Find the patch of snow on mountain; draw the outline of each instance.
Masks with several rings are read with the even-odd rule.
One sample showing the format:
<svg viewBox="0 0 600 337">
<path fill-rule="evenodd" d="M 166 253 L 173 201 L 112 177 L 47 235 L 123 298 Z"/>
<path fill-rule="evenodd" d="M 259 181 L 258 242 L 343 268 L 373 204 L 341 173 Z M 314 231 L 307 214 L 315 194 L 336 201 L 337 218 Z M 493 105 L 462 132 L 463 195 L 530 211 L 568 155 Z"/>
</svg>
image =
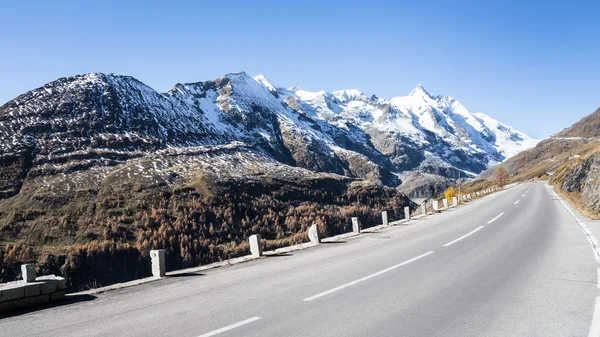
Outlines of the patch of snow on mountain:
<svg viewBox="0 0 600 337">
<path fill-rule="evenodd" d="M 482 113 L 475 113 L 474 116 L 490 129 L 494 133 L 496 140 L 495 145 L 496 149 L 504 155 L 505 159 L 509 158 L 525 150 L 535 147 L 541 140 L 539 139 L 533 139 L 523 132 L 516 130 L 512 127 L 498 121 Z"/>
<path fill-rule="evenodd" d="M 277 92 L 277 90 L 266 77 L 261 74 L 254 77 L 254 80 L 266 87 L 271 93 L 273 93 Z"/>
</svg>

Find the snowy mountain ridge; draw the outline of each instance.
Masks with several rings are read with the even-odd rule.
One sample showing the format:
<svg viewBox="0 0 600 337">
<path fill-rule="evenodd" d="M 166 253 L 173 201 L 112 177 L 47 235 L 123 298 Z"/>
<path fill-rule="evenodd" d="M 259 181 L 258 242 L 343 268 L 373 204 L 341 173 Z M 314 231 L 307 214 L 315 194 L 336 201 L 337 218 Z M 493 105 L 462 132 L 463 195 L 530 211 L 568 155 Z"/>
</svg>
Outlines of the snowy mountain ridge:
<svg viewBox="0 0 600 337">
<path fill-rule="evenodd" d="M 355 89 L 327 92 L 310 92 L 295 87 L 287 89 L 275 86 L 263 75 L 252 77 L 243 72 L 228 74 L 213 81 L 179 84 L 166 93 L 160 93 L 130 76 L 94 73 L 59 79 L 22 95 L 0 107 L 0 169 L 5 169 L 4 179 L 0 178 L 0 197 L 16 194 L 25 176 L 31 172 L 41 175 L 90 169 L 140 157 L 158 150 L 175 147 L 221 146 L 235 142 L 246 145 L 238 147 L 242 151 L 248 146 L 281 163 L 318 172 L 326 172 L 377 181 L 390 186 L 398 186 L 412 171 L 453 178 L 459 169 L 469 175 L 474 175 L 514 154 L 535 145 L 537 141 L 518 131 L 483 114 L 472 114 L 461 104 L 449 96 L 434 96 L 419 85 L 408 95 L 386 100 L 375 95 L 367 96 Z"/>
<path fill-rule="evenodd" d="M 356 89 L 341 90 L 331 93 L 323 92 L 308 92 L 294 87 L 287 90 L 309 104 L 323 119 L 331 120 L 332 116 L 342 117 L 342 123 L 353 122 L 361 129 L 374 128 L 382 132 L 394 132 L 409 136 L 416 136 L 415 144 L 427 145 L 427 130 L 455 147 L 462 147 L 468 152 L 486 153 L 490 155 L 489 161 L 490 165 L 500 162 L 526 149 L 533 147 L 539 140 L 533 139 L 527 135 L 482 113 L 471 114 L 461 103 L 451 97 L 431 94 L 419 83 L 409 95 L 394 97 L 388 101 L 375 95 L 368 97 Z"/>
</svg>

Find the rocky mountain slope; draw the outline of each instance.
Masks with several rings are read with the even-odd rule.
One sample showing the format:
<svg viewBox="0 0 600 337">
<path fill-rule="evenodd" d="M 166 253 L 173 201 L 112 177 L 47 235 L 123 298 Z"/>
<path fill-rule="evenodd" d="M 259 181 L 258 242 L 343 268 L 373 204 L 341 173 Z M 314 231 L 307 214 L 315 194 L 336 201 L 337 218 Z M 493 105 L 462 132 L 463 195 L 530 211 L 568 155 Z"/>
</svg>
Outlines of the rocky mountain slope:
<svg viewBox="0 0 600 337">
<path fill-rule="evenodd" d="M 146 152 L 171 147 L 229 144 L 238 141 L 260 150 L 282 163 L 321 172 L 328 172 L 377 181 L 390 186 L 397 186 L 408 172 L 416 171 L 454 178 L 460 169 L 464 176 L 471 176 L 536 143 L 532 138 L 482 114 L 471 114 L 457 101 L 450 97 L 431 95 L 420 85 L 408 96 L 385 100 L 374 95 L 368 97 L 356 90 L 348 90 L 331 93 L 277 88 L 262 76 L 252 78 L 244 73 L 230 74 L 213 81 L 177 85 L 167 93 L 160 94 L 132 77 L 118 75 L 93 73 L 85 75 L 59 79 L 27 93 L 0 107 L 0 156 L 3 174 L 0 183 L 0 196 L 8 197 L 17 194 L 24 179 L 29 173 L 68 171 L 110 165 Z"/>
<path fill-rule="evenodd" d="M 594 138 L 600 136 L 600 109 L 598 109 L 590 115 L 583 118 L 579 121 L 557 134 L 556 137 L 578 138 Z"/>
<path fill-rule="evenodd" d="M 566 197 L 588 215 L 592 217 L 598 217 L 600 210 L 600 108 L 592 114 L 583 118 L 576 123 L 553 136 L 538 143 L 534 148 L 524 151 L 502 163 L 512 176 L 512 181 L 531 179 L 547 179 Z M 495 167 L 487 170 L 480 175 L 481 178 L 492 179 L 495 171 Z"/>
<path fill-rule="evenodd" d="M 159 93 L 132 77 L 95 73 L 60 79 L 24 94 L 0 107 L 0 281 L 15 279 L 20 262 L 37 261 L 41 271 L 66 275 L 72 290 L 132 279 L 148 275 L 148 249 L 167 248 L 169 269 L 210 262 L 246 253 L 248 235 L 261 232 L 269 248 L 306 240 L 305 228 L 318 222 L 324 235 L 331 235 L 349 230 L 349 216 L 359 216 L 366 226 L 378 223 L 381 210 L 389 210 L 391 218 L 401 218 L 402 208 L 412 203 L 396 186 L 415 196 L 436 193 L 451 183 L 459 169 L 463 175 L 473 175 L 536 142 L 529 137 L 482 114 L 470 114 L 459 102 L 449 97 L 432 95 L 419 86 L 408 96 L 387 100 L 351 89 L 332 93 L 278 88 L 262 76 L 253 78 L 244 73 L 229 74 L 212 81 L 178 84 L 167 93 Z"/>
</svg>

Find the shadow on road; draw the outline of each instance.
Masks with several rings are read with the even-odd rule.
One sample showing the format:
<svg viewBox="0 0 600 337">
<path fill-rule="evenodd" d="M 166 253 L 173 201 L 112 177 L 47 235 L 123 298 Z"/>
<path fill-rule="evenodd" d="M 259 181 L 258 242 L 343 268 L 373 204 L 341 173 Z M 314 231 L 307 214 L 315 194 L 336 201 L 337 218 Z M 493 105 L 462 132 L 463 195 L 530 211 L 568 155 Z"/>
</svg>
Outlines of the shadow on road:
<svg viewBox="0 0 600 337">
<path fill-rule="evenodd" d="M 185 272 L 187 273 L 183 273 L 168 275 L 168 278 L 188 277 L 204 276 L 206 274 L 190 272 Z"/>
<path fill-rule="evenodd" d="M 278 254 L 275 254 L 263 255 L 268 258 L 273 257 L 284 257 L 293 256 L 293 254 L 287 253 L 282 253 Z"/>
<path fill-rule="evenodd" d="M 331 241 L 327 242 L 321 242 L 321 244 L 339 244 L 348 243 L 345 241 Z"/>
<path fill-rule="evenodd" d="M 51 302 L 28 308 L 19 309 L 14 311 L 4 313 L 0 313 L 0 319 L 11 317 L 20 316 L 26 314 L 35 312 L 47 309 L 61 307 L 70 305 L 82 302 L 90 301 L 96 299 L 96 296 L 88 295 L 68 295 L 65 299 L 57 301 Z"/>
</svg>

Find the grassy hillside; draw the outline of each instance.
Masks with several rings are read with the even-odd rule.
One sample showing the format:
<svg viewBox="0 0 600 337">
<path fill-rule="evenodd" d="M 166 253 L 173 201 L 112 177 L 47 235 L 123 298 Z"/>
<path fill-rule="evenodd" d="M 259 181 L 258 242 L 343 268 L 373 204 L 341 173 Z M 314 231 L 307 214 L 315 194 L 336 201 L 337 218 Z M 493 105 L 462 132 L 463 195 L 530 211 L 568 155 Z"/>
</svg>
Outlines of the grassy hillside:
<svg viewBox="0 0 600 337">
<path fill-rule="evenodd" d="M 539 143 L 535 148 L 522 152 L 506 161 L 501 165 L 507 169 L 511 175 L 510 182 L 525 181 L 535 179 L 548 180 L 562 196 L 569 200 L 574 206 L 591 218 L 600 218 L 600 204 L 599 200 L 600 190 L 597 185 L 600 180 L 600 171 L 598 171 L 598 158 L 600 154 L 600 108 L 592 114 L 584 118 L 558 134 Z M 482 173 L 477 180 L 467 184 L 467 188 L 472 185 L 478 185 L 492 184 L 496 168 L 494 167 Z"/>
<path fill-rule="evenodd" d="M 51 273 L 66 276 L 70 291 L 130 280 L 150 275 L 149 249 L 167 249 L 167 268 L 171 270 L 214 262 L 250 253 L 247 240 L 251 234 L 262 234 L 266 250 L 307 241 L 306 229 L 313 223 L 317 223 L 323 237 L 351 231 L 350 217 L 357 216 L 366 227 L 380 223 L 381 211 L 387 210 L 391 219 L 401 219 L 404 206 L 410 205 L 410 200 L 394 189 L 369 182 L 331 174 L 318 173 L 277 163 L 266 158 L 261 161 L 242 161 L 238 153 L 211 152 L 209 156 L 185 156 L 161 157 L 164 168 L 152 174 L 148 168 L 155 164 L 143 158 L 110 168 L 100 177 L 92 170 L 73 171 L 66 179 L 61 175 L 29 176 L 18 195 L 0 200 L 0 283 L 18 278 L 20 263 L 36 262 L 40 273 Z"/>
<path fill-rule="evenodd" d="M 600 137 L 600 109 L 598 109 L 590 115 L 585 117 L 570 127 L 555 135 L 555 136 L 560 137 L 583 137 L 587 138 L 592 137 Z"/>
</svg>

